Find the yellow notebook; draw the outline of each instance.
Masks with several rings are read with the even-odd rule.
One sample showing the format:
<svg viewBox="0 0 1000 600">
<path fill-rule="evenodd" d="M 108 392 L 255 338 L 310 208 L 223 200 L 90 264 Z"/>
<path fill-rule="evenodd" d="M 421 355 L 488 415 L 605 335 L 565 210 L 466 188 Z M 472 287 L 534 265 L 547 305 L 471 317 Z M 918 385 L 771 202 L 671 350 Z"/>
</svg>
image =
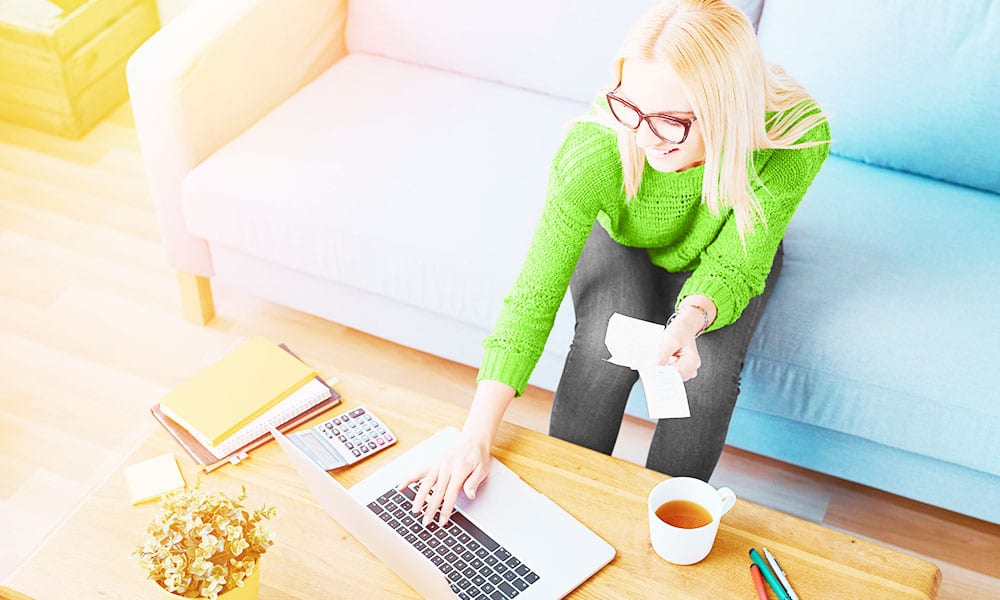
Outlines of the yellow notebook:
<svg viewBox="0 0 1000 600">
<path fill-rule="evenodd" d="M 316 376 L 315 371 L 275 344 L 262 337 L 256 336 L 169 393 L 160 401 L 161 411 L 190 432 L 196 432 L 216 446 Z"/>
</svg>

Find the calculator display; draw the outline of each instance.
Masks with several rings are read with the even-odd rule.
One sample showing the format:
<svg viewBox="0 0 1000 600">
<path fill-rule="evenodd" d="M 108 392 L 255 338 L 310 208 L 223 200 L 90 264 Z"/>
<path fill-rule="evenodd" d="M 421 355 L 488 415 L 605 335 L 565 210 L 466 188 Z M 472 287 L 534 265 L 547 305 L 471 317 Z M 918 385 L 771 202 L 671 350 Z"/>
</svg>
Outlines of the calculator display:
<svg viewBox="0 0 1000 600">
<path fill-rule="evenodd" d="M 367 409 L 360 407 L 334 417 L 308 430 L 291 434 L 287 437 L 324 470 L 330 470 L 353 464 L 394 444 L 397 439 L 391 430 Z"/>
</svg>

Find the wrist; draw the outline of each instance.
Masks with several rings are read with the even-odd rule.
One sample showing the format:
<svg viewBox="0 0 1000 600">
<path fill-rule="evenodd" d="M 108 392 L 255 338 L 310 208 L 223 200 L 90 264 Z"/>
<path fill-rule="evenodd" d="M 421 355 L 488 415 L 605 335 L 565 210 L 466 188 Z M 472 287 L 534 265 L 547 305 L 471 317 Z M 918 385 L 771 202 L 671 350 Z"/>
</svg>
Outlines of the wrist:
<svg viewBox="0 0 1000 600">
<path fill-rule="evenodd" d="M 670 328 L 690 338 L 695 338 L 703 332 L 706 327 L 703 314 L 695 310 L 686 310 L 681 306 L 678 311 L 672 314 L 667 323 L 667 328 Z"/>
<path fill-rule="evenodd" d="M 514 396 L 514 389 L 508 385 L 488 380 L 484 380 L 479 383 L 467 417 L 462 429 L 462 438 L 469 441 L 491 447 L 505 412 Z"/>
<path fill-rule="evenodd" d="M 461 431 L 461 439 L 478 447 L 484 448 L 488 451 L 492 447 L 496 432 L 496 429 L 490 424 L 468 418 Z"/>
</svg>

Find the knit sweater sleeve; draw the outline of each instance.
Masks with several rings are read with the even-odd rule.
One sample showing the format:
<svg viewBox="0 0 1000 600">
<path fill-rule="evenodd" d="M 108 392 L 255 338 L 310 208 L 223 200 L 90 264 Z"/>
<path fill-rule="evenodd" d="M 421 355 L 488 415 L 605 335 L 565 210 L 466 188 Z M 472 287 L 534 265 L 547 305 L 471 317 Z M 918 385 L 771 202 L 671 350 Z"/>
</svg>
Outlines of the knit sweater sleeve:
<svg viewBox="0 0 1000 600">
<path fill-rule="evenodd" d="M 790 220 L 829 152 L 829 143 L 805 148 L 772 150 L 759 174 L 764 190 L 759 183 L 753 186 L 766 219 L 766 224 L 757 223 L 753 233 L 746 236 L 746 254 L 739 237 L 734 216 L 730 210 L 726 221 L 715 240 L 700 254 L 700 262 L 684 285 L 677 299 L 677 308 L 685 297 L 698 294 L 708 296 L 716 304 L 718 312 L 715 320 L 705 331 L 713 331 L 733 323 L 737 320 L 752 298 L 762 293 L 776 253 Z M 798 141 L 830 141 L 828 123 L 824 120 Z"/>
<path fill-rule="evenodd" d="M 594 123 L 578 123 L 573 125 L 552 162 L 544 207 L 519 275 L 503 303 L 503 308 L 491 335 L 484 340 L 484 356 L 476 381 L 489 380 L 501 382 L 514 387 L 517 397 L 523 394 L 528 380 L 542 353 L 557 311 L 565 295 L 570 278 L 601 207 L 603 191 L 608 183 L 607 160 L 618 155 L 608 153 L 610 131 Z"/>
</svg>

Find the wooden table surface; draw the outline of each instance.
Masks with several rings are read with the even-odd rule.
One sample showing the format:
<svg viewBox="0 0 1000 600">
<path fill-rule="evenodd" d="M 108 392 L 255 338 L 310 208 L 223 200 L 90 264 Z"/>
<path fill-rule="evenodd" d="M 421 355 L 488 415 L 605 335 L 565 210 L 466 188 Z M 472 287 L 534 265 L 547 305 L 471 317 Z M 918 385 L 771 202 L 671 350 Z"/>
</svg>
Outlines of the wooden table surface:
<svg viewBox="0 0 1000 600">
<path fill-rule="evenodd" d="M 646 511 L 647 494 L 665 475 L 509 424 L 503 424 L 493 455 L 611 544 L 617 550 L 617 558 L 568 596 L 583 599 L 671 598 L 675 599 L 756 598 L 749 574 L 748 549 L 767 547 L 776 555 L 801 599 L 935 599 L 941 578 L 940 570 L 932 563 L 741 500 L 723 519 L 712 553 L 698 565 L 676 567 L 660 559 L 650 547 Z M 256 450 L 247 461 L 202 476 L 204 487 L 238 493 L 241 484 L 247 485 L 251 507 L 264 502 L 278 506 L 279 516 L 270 522 L 277 540 L 261 561 L 261 599 L 382 598 L 418 598 L 416 594 L 325 513 L 274 443 Z M 145 528 L 160 509 L 155 502 L 132 508 L 121 470 L 91 493 L 73 516 L 56 531 L 42 548 L 10 577 L 7 585 L 42 600 L 68 598 L 157 598 L 155 591 L 129 553 L 142 542 Z M 349 487 L 444 426 L 461 427 L 466 410 L 430 397 L 343 372 L 337 388 L 345 402 L 333 410 L 338 413 L 359 405 L 369 407 L 397 433 L 397 445 L 335 475 L 340 482 Z M 125 462 L 125 466 L 172 450 L 189 484 L 195 483 L 201 471 L 158 426 Z"/>
</svg>

